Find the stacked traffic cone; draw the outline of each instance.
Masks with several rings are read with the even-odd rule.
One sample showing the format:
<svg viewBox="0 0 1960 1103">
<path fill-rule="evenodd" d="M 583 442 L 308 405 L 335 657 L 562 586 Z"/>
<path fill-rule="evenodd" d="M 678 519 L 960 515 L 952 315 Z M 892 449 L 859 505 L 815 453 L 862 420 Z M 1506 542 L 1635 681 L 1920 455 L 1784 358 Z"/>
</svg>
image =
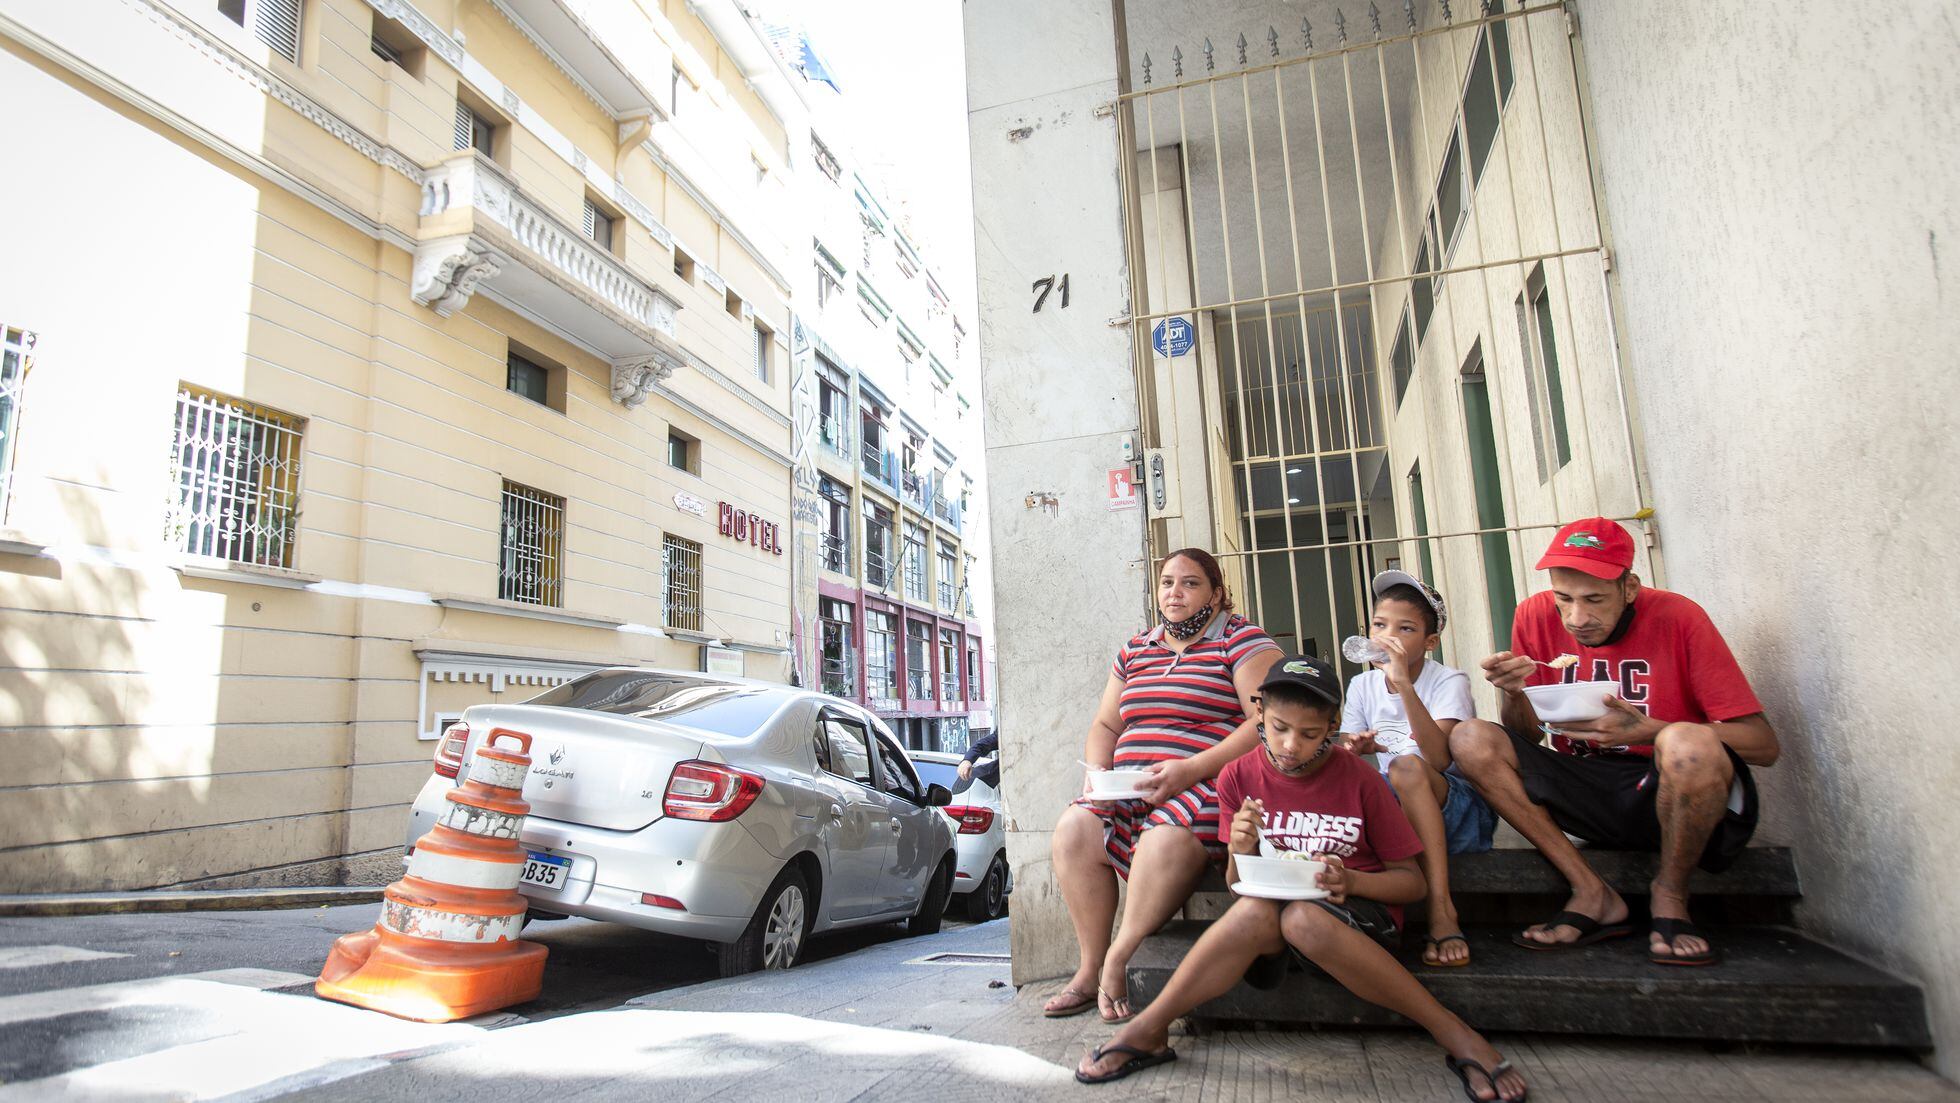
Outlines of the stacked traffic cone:
<svg viewBox="0 0 1960 1103">
<path fill-rule="evenodd" d="M 381 916 L 374 929 L 337 939 L 314 990 L 323 997 L 417 1021 L 447 1022 L 534 999 L 540 992 L 547 948 L 518 938 L 528 905 L 517 889 L 526 854 L 518 840 L 529 806 L 519 795 L 530 765 L 530 736 L 494 728 L 471 761 L 466 783 L 446 794 L 450 805 L 442 819 L 416 845 L 404 878 L 386 888 Z M 515 742 L 516 751 L 496 747 L 500 739 Z"/>
</svg>

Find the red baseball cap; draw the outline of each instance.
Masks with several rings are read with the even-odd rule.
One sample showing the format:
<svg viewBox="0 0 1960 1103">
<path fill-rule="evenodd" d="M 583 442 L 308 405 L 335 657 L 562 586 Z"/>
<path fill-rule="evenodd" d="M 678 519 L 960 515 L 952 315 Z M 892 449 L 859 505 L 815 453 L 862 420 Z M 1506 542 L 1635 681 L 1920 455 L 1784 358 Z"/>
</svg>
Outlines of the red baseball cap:
<svg viewBox="0 0 1960 1103">
<path fill-rule="evenodd" d="M 1632 538 L 1620 524 L 1605 517 L 1591 517 L 1568 523 L 1557 532 L 1547 550 L 1535 565 L 1539 571 L 1560 567 L 1574 569 L 1605 580 L 1617 579 L 1631 568 L 1634 558 L 1634 544 Z"/>
</svg>

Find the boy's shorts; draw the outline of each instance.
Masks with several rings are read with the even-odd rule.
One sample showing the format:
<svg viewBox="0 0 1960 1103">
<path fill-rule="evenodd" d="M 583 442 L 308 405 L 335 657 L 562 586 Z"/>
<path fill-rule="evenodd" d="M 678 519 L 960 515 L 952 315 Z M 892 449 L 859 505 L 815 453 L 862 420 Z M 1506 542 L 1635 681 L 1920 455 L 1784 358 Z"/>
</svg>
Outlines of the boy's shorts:
<svg viewBox="0 0 1960 1103">
<path fill-rule="evenodd" d="M 1386 906 L 1376 901 L 1350 896 L 1343 904 L 1336 904 L 1324 899 L 1303 902 L 1323 909 L 1354 929 L 1360 931 L 1393 953 L 1400 947 L 1400 931 L 1392 914 Z M 1278 987 L 1294 964 L 1306 969 L 1319 970 L 1318 966 L 1292 946 L 1288 945 L 1281 950 L 1255 959 L 1244 975 L 1245 982 L 1255 988 L 1266 990 Z"/>
<path fill-rule="evenodd" d="M 1492 847 L 1497 817 L 1493 809 L 1456 770 L 1454 765 L 1441 773 L 1448 789 L 1442 810 L 1447 854 L 1452 855 L 1488 852 Z"/>
<path fill-rule="evenodd" d="M 1658 852 L 1661 843 L 1657 808 L 1659 769 L 1650 756 L 1619 753 L 1580 755 L 1562 753 L 1509 729 L 1526 793 L 1532 801 L 1546 808 L 1561 831 L 1603 847 Z M 1759 815 L 1757 790 L 1749 768 L 1732 749 L 1725 746 L 1734 774 L 1729 805 L 1710 836 L 1698 861 L 1702 869 L 1718 873 L 1733 864 L 1753 835 Z"/>
</svg>

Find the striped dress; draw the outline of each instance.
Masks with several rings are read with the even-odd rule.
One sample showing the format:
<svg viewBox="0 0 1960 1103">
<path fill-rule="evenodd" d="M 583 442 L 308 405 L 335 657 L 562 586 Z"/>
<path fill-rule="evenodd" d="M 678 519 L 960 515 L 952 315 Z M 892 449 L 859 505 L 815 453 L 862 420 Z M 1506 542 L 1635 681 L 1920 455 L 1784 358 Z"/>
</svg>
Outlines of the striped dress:
<svg viewBox="0 0 1960 1103">
<path fill-rule="evenodd" d="M 1119 705 L 1123 725 L 1115 747 L 1113 766 L 1132 769 L 1167 760 L 1186 758 L 1212 748 L 1233 733 L 1247 719 L 1232 677 L 1239 664 L 1256 655 L 1280 649 L 1264 631 L 1236 614 L 1218 618 L 1180 654 L 1166 645 L 1162 626 L 1131 639 L 1119 652 L 1111 672 L 1124 683 Z M 1214 860 L 1223 860 L 1224 846 L 1218 841 L 1219 811 L 1213 779 L 1206 779 L 1156 807 L 1141 799 L 1100 803 L 1081 798 L 1074 802 L 1102 819 L 1110 864 L 1127 880 L 1132 852 L 1143 831 L 1166 823 L 1191 831 Z"/>
</svg>

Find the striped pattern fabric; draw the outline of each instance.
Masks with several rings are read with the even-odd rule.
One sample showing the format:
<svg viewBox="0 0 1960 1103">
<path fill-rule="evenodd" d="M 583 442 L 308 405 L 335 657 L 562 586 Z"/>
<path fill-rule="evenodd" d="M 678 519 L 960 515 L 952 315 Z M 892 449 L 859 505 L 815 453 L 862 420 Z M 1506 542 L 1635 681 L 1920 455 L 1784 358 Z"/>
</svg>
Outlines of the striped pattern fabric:
<svg viewBox="0 0 1960 1103">
<path fill-rule="evenodd" d="M 1124 683 L 1119 705 L 1124 726 L 1115 747 L 1114 766 L 1133 769 L 1166 760 L 1186 758 L 1216 746 L 1247 719 L 1232 679 L 1238 665 L 1256 654 L 1280 649 L 1264 631 L 1236 614 L 1217 620 L 1180 654 L 1166 645 L 1162 627 L 1133 638 L 1119 652 L 1111 672 Z M 1075 802 L 1102 819 L 1110 864 L 1127 881 L 1131 857 L 1143 830 L 1168 824 L 1191 831 L 1215 861 L 1222 861 L 1225 847 L 1218 841 L 1219 813 L 1215 786 L 1207 779 L 1155 808 L 1143 800 L 1096 803 L 1085 800 Z"/>
</svg>

